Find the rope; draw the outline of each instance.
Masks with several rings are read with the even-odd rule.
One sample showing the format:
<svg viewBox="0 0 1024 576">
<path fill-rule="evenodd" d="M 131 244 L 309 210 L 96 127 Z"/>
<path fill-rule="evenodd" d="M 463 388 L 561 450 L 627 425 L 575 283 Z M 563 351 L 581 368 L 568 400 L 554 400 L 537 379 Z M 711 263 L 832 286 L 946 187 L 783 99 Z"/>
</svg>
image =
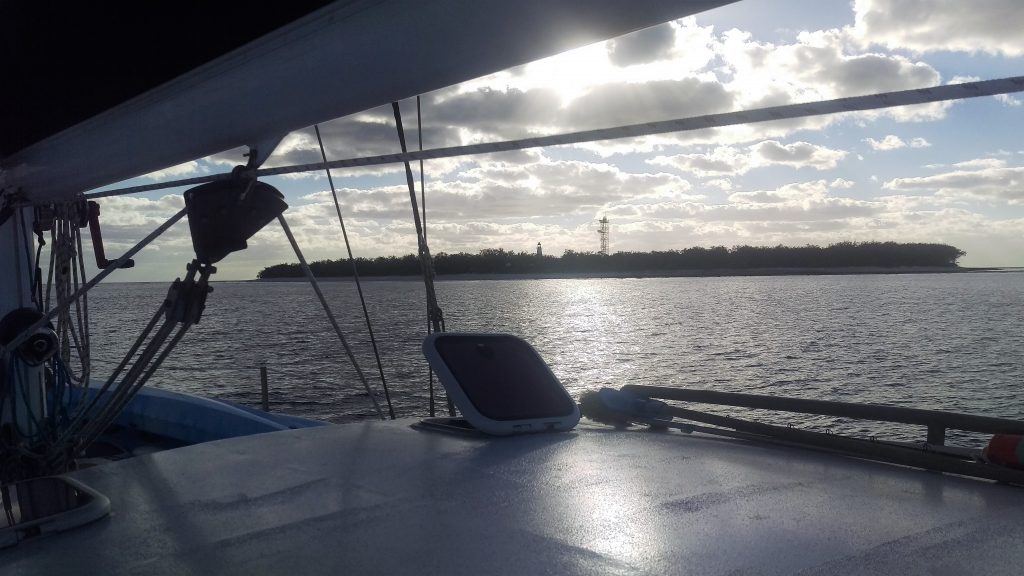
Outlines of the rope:
<svg viewBox="0 0 1024 576">
<path fill-rule="evenodd" d="M 0 345 L 0 355 L 15 349 L 32 334 L 56 316 L 66 310 L 70 303 L 86 293 L 117 269 L 127 260 L 131 258 L 181 219 L 186 213 L 186 208 L 182 209 L 140 241 L 116 260 L 111 263 L 69 297 L 69 301 L 59 305 L 50 310 L 38 321 L 14 338 L 6 347 Z"/>
<path fill-rule="evenodd" d="M 308 265 L 283 215 L 279 215 L 278 219 L 300 263 L 302 269 L 314 290 L 331 324 L 339 338 L 347 355 L 372 402 L 375 409 L 381 420 L 385 419 L 382 411 L 351 349 L 347 340 L 329 306 L 314 275 Z"/>
<path fill-rule="evenodd" d="M 349 260 L 352 266 L 353 276 L 357 290 L 378 369 L 389 413 L 390 419 L 395 420 L 395 414 L 384 373 L 382 363 L 363 292 L 360 279 L 341 211 L 339 202 L 330 169 L 325 169 L 329 183 L 334 204 L 343 236 Z M 325 166 L 327 160 L 318 125 L 314 125 L 315 132 Z"/>
<path fill-rule="evenodd" d="M 75 431 L 84 425 L 83 421 L 91 412 L 99 400 L 114 383 L 127 365 L 135 356 L 137 351 L 150 334 L 160 318 L 165 315 L 165 309 L 161 306 L 156 312 L 142 332 L 129 349 L 127 353 L 99 390 L 86 401 L 84 396 L 76 410 L 71 414 L 69 423 L 64 432 L 58 439 L 56 444 L 60 445 L 65 443 L 71 438 Z"/>
<path fill-rule="evenodd" d="M 684 118 L 507 141 L 440 148 L 418 152 L 408 152 L 331 161 L 326 166 L 331 169 L 371 166 L 413 161 L 474 155 L 539 147 L 575 144 L 606 140 L 699 130 L 718 127 L 868 110 L 1006 94 L 1024 91 L 1024 75 L 1005 78 L 883 93 L 806 103 L 793 104 L 749 110 Z M 219 174 L 146 185 L 122 188 L 87 194 L 87 199 L 122 195 L 202 183 L 230 178 L 231 174 Z M 262 169 L 257 172 L 258 177 L 315 171 L 325 168 L 322 163 L 315 163 Z"/>
<path fill-rule="evenodd" d="M 187 267 L 188 272 L 184 280 L 178 279 L 173 282 L 157 312 L 105 385 L 78 409 L 74 419 L 62 432 L 58 440 L 48 446 L 46 460 L 49 469 L 59 471 L 65 469 L 69 458 L 74 458 L 88 447 L 108 428 L 174 349 L 192 325 L 199 321 L 209 290 L 209 276 L 216 271 L 212 266 L 201 264 L 195 260 Z M 107 390 L 130 360 L 134 362 L 126 374 L 108 394 Z M 165 322 L 149 337 L 156 322 L 161 317 Z M 146 346 L 136 358 L 135 353 L 141 343 L 147 340 Z M 82 389 L 82 399 L 90 391 Z M 104 398 L 103 404 L 99 405 L 99 398 Z"/>
</svg>

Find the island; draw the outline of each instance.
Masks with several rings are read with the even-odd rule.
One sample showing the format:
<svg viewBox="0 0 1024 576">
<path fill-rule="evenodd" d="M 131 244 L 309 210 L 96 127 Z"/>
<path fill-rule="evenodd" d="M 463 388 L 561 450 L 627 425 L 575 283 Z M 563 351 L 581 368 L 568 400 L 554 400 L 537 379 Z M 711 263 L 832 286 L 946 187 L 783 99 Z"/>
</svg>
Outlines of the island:
<svg viewBox="0 0 1024 576">
<path fill-rule="evenodd" d="M 841 242 L 824 246 L 780 246 L 692 247 L 683 249 L 646 252 L 618 252 L 611 254 L 566 250 L 560 257 L 488 248 L 476 253 L 438 253 L 432 257 L 437 276 L 466 277 L 510 276 L 544 278 L 581 277 L 751 275 L 945 272 L 965 271 L 956 262 L 967 253 L 953 246 L 934 243 L 860 242 Z M 418 276 L 422 274 L 419 258 L 415 254 L 354 259 L 359 276 L 378 277 Z M 345 278 L 353 275 L 352 262 L 347 259 L 313 261 L 309 266 L 319 278 Z M 282 263 L 263 268 L 256 277 L 261 280 L 301 278 L 303 273 L 298 263 Z"/>
</svg>

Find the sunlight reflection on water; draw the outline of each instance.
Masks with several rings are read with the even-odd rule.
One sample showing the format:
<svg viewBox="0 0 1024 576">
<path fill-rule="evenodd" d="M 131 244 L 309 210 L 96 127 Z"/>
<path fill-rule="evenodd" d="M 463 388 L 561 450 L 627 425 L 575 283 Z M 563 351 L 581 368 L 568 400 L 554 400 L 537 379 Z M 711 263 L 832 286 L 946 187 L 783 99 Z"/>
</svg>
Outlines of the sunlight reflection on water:
<svg viewBox="0 0 1024 576">
<path fill-rule="evenodd" d="M 574 396 L 590 388 L 637 383 L 912 406 L 1024 418 L 1024 336 L 1019 326 L 1024 308 L 1024 273 L 974 273 L 970 274 L 615 279 L 443 281 L 436 285 L 450 331 L 512 332 L 532 342 Z M 154 385 L 258 406 L 258 365 L 266 361 L 270 374 L 272 410 L 338 421 L 372 416 L 372 409 L 308 285 L 298 282 L 258 283 L 216 283 L 201 324 L 195 327 L 152 381 Z M 366 281 L 364 288 L 397 413 L 405 416 L 426 414 L 426 368 L 419 348 L 426 323 L 422 284 L 415 281 Z M 107 374 L 167 292 L 165 284 L 113 284 L 100 286 L 90 297 L 96 374 Z M 376 378 L 373 356 L 352 283 L 326 282 L 323 287 L 367 372 Z M 874 434 L 881 428 L 838 419 L 794 416 L 786 423 Z M 918 440 L 918 430 L 883 427 L 882 432 Z"/>
</svg>

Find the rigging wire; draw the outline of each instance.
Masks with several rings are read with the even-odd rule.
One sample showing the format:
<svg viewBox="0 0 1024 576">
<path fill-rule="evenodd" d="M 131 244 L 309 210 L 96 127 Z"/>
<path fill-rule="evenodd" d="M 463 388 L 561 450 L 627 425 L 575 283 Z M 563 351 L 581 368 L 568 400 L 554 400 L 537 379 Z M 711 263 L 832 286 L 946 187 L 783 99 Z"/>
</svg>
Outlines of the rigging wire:
<svg viewBox="0 0 1024 576">
<path fill-rule="evenodd" d="M 427 212 L 425 196 L 425 183 L 424 160 L 420 158 L 419 163 L 421 201 L 423 224 L 423 233 L 424 241 L 427 242 Z M 432 368 L 428 365 L 428 382 L 429 414 L 432 418 L 436 415 L 434 381 L 434 376 Z M 421 95 L 416 95 L 418 149 L 422 153 L 423 147 L 422 113 L 421 106 Z M 428 308 L 426 323 L 427 334 L 430 335 L 432 326 L 430 319 L 430 312 Z"/>
<path fill-rule="evenodd" d="M 136 358 L 137 351 L 146 340 L 161 317 L 165 316 L 166 312 L 165 307 L 160 307 L 140 334 L 133 343 L 129 350 L 102 386 L 92 394 L 86 395 L 83 390 L 83 395 L 78 406 L 69 417 L 70 421 L 64 432 L 57 440 L 56 445 L 62 445 L 72 437 L 76 431 L 85 424 L 84 419 L 93 413 L 93 408 L 117 380 L 121 373 L 132 359 Z"/>
<path fill-rule="evenodd" d="M 407 160 L 403 162 L 417 236 L 419 255 L 425 285 L 428 314 L 428 319 L 434 332 L 446 332 L 443 313 L 437 302 L 434 281 L 435 273 L 433 263 L 426 240 L 415 192 L 415 185 L 410 162 Z M 393 101 L 392 106 L 401 149 L 403 154 L 407 153 L 407 146 L 399 102 Z M 455 416 L 454 405 L 449 397 L 448 404 L 449 416 Z M 431 416 L 435 415 L 432 410 Z"/>
<path fill-rule="evenodd" d="M 423 231 L 423 235 L 425 242 L 427 239 L 427 212 L 425 194 L 424 160 L 421 158 L 419 162 L 420 185 Z M 418 148 L 419 153 L 423 151 L 423 133 L 422 124 L 421 101 L 420 95 L 416 95 L 417 117 L 417 126 Z"/>
<path fill-rule="evenodd" d="M 88 297 L 87 293 L 82 293 L 81 300 L 79 322 L 79 328 L 82 339 L 82 350 L 83 354 L 80 354 L 80 360 L 82 364 L 82 372 L 79 381 L 87 384 L 91 369 L 91 352 L 88 307 Z M 81 228 L 75 226 L 74 231 L 78 258 L 79 272 L 83 283 L 87 281 L 84 253 L 82 247 L 81 232 Z M 76 292 L 79 288 L 78 279 L 76 275 L 75 282 L 75 286 Z"/>
<path fill-rule="evenodd" d="M 349 344 L 326 300 L 320 288 L 319 284 L 308 265 L 283 215 L 278 215 L 278 220 L 298 259 L 302 269 L 318 298 L 331 324 L 340 340 L 347 355 L 372 402 L 377 413 L 381 420 L 386 420 L 380 406 L 371 390 L 367 380 L 357 361 Z"/>
<path fill-rule="evenodd" d="M 393 421 L 396 417 L 382 365 L 381 359 L 364 296 L 358 271 L 340 208 L 340 205 L 330 169 L 325 167 L 325 169 L 329 183 L 334 204 L 343 236 L 349 260 L 351 264 L 353 275 L 364 317 L 377 365 L 388 409 L 389 415 Z M 314 125 L 314 129 L 325 166 L 327 162 L 325 150 L 318 125 Z"/>
<path fill-rule="evenodd" d="M 213 266 L 195 260 L 187 266 L 187 273 L 184 280 L 178 279 L 173 282 L 155 317 L 165 321 L 147 343 L 142 352 L 136 358 L 133 346 L 122 365 L 129 359 L 133 359 L 133 364 L 126 374 L 108 394 L 105 390 L 96 392 L 87 410 L 88 421 L 76 420 L 75 426 L 69 426 L 64 430 L 60 442 L 52 443 L 47 452 L 47 461 L 51 469 L 60 470 L 64 468 L 68 458 L 74 458 L 90 445 L 108 428 L 136 394 L 147 382 L 192 326 L 199 321 L 209 291 L 209 276 L 216 270 Z M 152 321 L 136 342 L 146 339 L 153 326 Z M 92 408 L 101 394 L 105 399 L 105 403 L 93 412 Z"/>
<path fill-rule="evenodd" d="M 425 238 L 419 209 L 415 192 L 414 179 L 409 161 L 405 161 L 404 165 L 417 237 L 419 256 L 424 276 L 424 282 L 426 290 L 429 317 L 435 332 L 443 332 L 443 315 L 437 303 L 435 290 L 433 281 L 435 277 L 432 260 Z M 400 145 L 404 155 L 407 151 L 407 145 L 398 101 L 392 103 Z"/>
<path fill-rule="evenodd" d="M 882 93 L 805 103 L 800 103 L 740 111 L 681 118 L 515 140 L 439 148 L 417 152 L 402 151 L 402 153 L 337 160 L 327 163 L 330 169 L 360 167 L 508 151 L 549 146 L 577 144 L 605 140 L 698 130 L 742 124 L 747 124 L 848 112 L 855 112 L 909 105 L 991 96 L 1024 91 L 1024 75 L 1004 78 Z M 109 190 L 87 194 L 85 198 L 101 198 L 228 179 L 231 174 L 219 174 Z M 315 163 L 261 169 L 256 172 L 259 177 L 323 170 L 323 163 Z"/>
</svg>

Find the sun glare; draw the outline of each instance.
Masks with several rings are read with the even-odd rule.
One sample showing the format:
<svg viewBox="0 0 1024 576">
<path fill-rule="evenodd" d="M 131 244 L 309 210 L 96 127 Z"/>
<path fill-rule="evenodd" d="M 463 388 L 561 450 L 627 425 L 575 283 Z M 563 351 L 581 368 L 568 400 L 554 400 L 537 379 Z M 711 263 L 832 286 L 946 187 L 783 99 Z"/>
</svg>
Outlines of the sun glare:
<svg viewBox="0 0 1024 576">
<path fill-rule="evenodd" d="M 563 108 L 596 86 L 609 83 L 633 81 L 639 70 L 614 66 L 608 58 L 606 43 L 602 42 L 579 48 L 508 70 L 463 83 L 460 88 L 461 93 L 487 88 L 497 90 L 519 90 L 524 92 L 532 90 L 552 90 L 560 99 L 560 103 Z"/>
<path fill-rule="evenodd" d="M 691 18 L 681 23 L 672 24 L 676 38 L 674 47 L 658 58 L 648 62 L 639 62 L 627 65 L 615 65 L 609 55 L 609 41 L 595 43 L 461 84 L 460 91 L 467 92 L 485 88 L 496 90 L 550 90 L 559 97 L 561 106 L 565 107 L 597 86 L 620 83 L 641 83 L 660 80 L 678 80 L 694 76 L 704 79 L 714 75 L 705 69 L 714 55 L 710 47 L 712 28 L 698 26 Z M 686 43 L 687 51 L 680 50 L 680 42 Z"/>
<path fill-rule="evenodd" d="M 522 78 L 523 83 L 521 89 L 525 90 L 537 88 L 554 90 L 561 99 L 563 107 L 586 92 L 591 86 L 613 80 L 608 75 L 616 73 L 608 60 L 605 43 L 598 43 L 573 50 L 528 64 L 525 68 Z"/>
</svg>

